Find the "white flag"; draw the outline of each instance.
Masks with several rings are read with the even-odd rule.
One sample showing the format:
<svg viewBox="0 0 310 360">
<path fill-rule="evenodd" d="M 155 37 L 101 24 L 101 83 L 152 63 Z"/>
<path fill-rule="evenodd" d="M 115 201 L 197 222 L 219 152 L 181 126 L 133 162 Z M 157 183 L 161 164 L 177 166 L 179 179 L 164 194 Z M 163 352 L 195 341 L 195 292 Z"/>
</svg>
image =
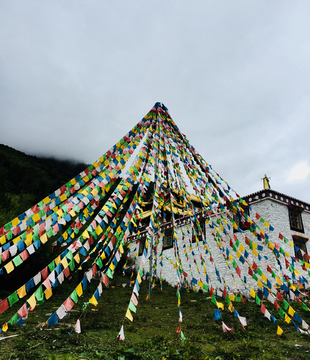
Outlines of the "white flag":
<svg viewBox="0 0 310 360">
<path fill-rule="evenodd" d="M 124 331 L 123 326 L 122 324 L 120 331 L 118 335 L 119 340 L 125 340 Z"/>
</svg>

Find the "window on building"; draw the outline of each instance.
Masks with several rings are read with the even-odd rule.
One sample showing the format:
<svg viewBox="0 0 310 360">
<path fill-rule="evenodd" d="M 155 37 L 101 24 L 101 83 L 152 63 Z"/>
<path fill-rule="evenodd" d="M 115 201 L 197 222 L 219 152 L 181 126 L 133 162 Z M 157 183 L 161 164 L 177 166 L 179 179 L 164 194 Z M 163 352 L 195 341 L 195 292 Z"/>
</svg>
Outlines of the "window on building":
<svg viewBox="0 0 310 360">
<path fill-rule="evenodd" d="M 300 232 L 304 232 L 304 230 L 302 220 L 302 213 L 303 209 L 296 206 L 292 206 L 292 204 L 289 208 L 289 214 L 290 226 L 291 230 L 297 231 Z"/>
<path fill-rule="evenodd" d="M 204 234 L 204 238 L 206 233 L 205 231 L 205 221 L 203 220 L 201 220 L 199 221 L 200 229 L 199 231 L 198 226 L 196 222 L 194 224 L 192 234 L 192 241 L 196 242 L 196 236 L 198 237 L 198 241 L 203 241 L 203 236 Z M 202 234 L 203 232 L 203 235 Z"/>
<path fill-rule="evenodd" d="M 165 229 L 164 232 L 163 236 L 164 240 L 164 250 L 167 249 L 172 248 L 173 246 L 173 228 L 168 228 L 170 229 Z"/>
<path fill-rule="evenodd" d="M 305 258 L 304 254 L 308 254 L 306 244 L 308 240 L 308 238 L 300 237 L 302 236 L 293 235 L 293 240 L 295 247 L 294 246 L 295 252 L 295 256 L 297 259 L 304 260 L 305 262 Z M 297 250 L 296 248 L 297 246 Z"/>
<path fill-rule="evenodd" d="M 236 223 L 239 228 L 244 231 L 248 229 L 249 228 L 249 224 L 246 220 L 244 216 L 240 213 L 233 215 L 233 219 Z M 245 214 L 248 216 L 250 215 L 249 208 L 248 206 L 242 206 L 242 208 Z M 234 232 L 238 232 L 238 230 L 236 229 L 234 229 Z"/>
</svg>

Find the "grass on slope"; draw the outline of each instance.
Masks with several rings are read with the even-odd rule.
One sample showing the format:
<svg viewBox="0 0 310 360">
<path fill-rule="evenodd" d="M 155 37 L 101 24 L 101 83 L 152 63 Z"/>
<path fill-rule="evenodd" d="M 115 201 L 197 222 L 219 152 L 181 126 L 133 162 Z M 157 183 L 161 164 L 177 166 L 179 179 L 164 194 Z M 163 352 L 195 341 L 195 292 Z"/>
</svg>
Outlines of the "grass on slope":
<svg viewBox="0 0 310 360">
<path fill-rule="evenodd" d="M 221 320 L 213 321 L 214 304 L 207 298 L 207 294 L 181 291 L 181 305 L 183 316 L 182 330 L 187 340 L 181 340 L 180 334 L 176 334 L 179 318 L 175 288 L 165 285 L 161 292 L 158 286 L 154 288 L 150 300 L 146 300 L 149 285 L 146 281 L 141 283 L 139 302 L 133 322 L 124 318 L 133 288 L 119 286 L 125 279 L 117 275 L 108 288 L 104 288 L 97 307 L 89 304 L 84 312 L 82 309 L 83 303 L 89 300 L 97 285 L 93 280 L 71 312 L 59 323 L 48 329 L 40 330 L 40 326 L 60 305 L 77 285 L 77 278 L 73 279 L 60 288 L 56 288 L 52 297 L 30 313 L 25 326 L 14 326 L 1 336 L 20 335 L 0 341 L 0 359 L 116 359 L 120 360 L 139 359 L 266 359 L 310 359 L 309 336 L 298 333 L 292 324 L 288 324 L 280 319 L 274 324 L 264 317 L 255 303 L 251 302 L 234 304 L 237 311 L 249 321 L 246 331 L 242 330 L 239 321 L 227 308 L 221 312 L 226 325 L 233 328 L 233 334 L 222 333 Z M 18 304 L 0 316 L 0 323 L 7 321 L 22 304 Z M 305 321 L 310 322 L 310 314 L 298 308 L 298 304 L 293 304 Z M 125 340 L 121 342 L 116 338 L 124 320 Z M 79 317 L 81 320 L 82 333 L 78 334 L 73 331 L 73 327 Z M 278 324 L 284 331 L 281 337 L 276 334 Z M 277 315 L 270 304 L 264 303 L 271 313 Z"/>
</svg>

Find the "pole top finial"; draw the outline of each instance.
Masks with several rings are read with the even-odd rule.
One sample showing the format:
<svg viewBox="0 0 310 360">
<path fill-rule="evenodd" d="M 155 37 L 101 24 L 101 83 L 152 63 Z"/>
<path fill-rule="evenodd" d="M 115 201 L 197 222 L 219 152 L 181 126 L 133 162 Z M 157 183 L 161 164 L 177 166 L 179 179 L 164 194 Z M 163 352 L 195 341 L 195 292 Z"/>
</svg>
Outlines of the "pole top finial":
<svg viewBox="0 0 310 360">
<path fill-rule="evenodd" d="M 268 177 L 267 176 L 265 173 L 264 178 L 262 178 L 263 182 L 264 189 L 271 189 L 269 180 L 272 178 Z"/>
</svg>

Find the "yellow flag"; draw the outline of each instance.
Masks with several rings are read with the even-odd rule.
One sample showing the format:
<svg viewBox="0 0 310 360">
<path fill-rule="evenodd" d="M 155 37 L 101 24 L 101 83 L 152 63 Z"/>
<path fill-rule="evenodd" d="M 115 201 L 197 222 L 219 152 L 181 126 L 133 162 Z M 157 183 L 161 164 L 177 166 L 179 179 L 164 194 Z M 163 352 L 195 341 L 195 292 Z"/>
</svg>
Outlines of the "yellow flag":
<svg viewBox="0 0 310 360">
<path fill-rule="evenodd" d="M 2 331 L 5 332 L 8 330 L 8 325 L 9 324 L 5 323 L 2 328 Z"/>
<path fill-rule="evenodd" d="M 284 332 L 283 331 L 278 325 L 277 332 L 277 334 L 280 335 Z"/>
<path fill-rule="evenodd" d="M 61 255 L 60 255 L 54 260 L 55 262 L 56 267 L 60 262 L 61 260 Z"/>
<path fill-rule="evenodd" d="M 124 250 L 122 244 L 120 244 L 119 247 L 120 252 L 123 254 Z"/>
<path fill-rule="evenodd" d="M 288 314 L 291 315 L 293 317 L 295 313 L 295 310 L 290 306 L 289 305 Z"/>
<path fill-rule="evenodd" d="M 264 282 L 267 282 L 267 278 L 263 273 L 261 277 Z"/>
<path fill-rule="evenodd" d="M 228 307 L 228 309 L 232 312 L 234 312 L 234 307 L 232 302 L 231 301 Z"/>
<path fill-rule="evenodd" d="M 141 279 L 140 273 L 138 271 L 137 279 L 139 284 L 140 284 L 142 280 Z"/>
<path fill-rule="evenodd" d="M 92 195 L 95 196 L 99 193 L 98 192 L 96 189 L 93 189 L 91 192 Z"/>
<path fill-rule="evenodd" d="M 285 321 L 288 323 L 290 323 L 291 319 L 285 312 Z"/>
<path fill-rule="evenodd" d="M 83 294 L 83 290 L 81 282 L 76 288 L 77 289 L 75 289 L 78 296 L 79 297 Z"/>
<path fill-rule="evenodd" d="M 64 210 L 60 209 L 56 212 L 58 216 L 62 217 L 63 213 L 63 211 Z"/>
<path fill-rule="evenodd" d="M 90 298 L 89 303 L 93 304 L 95 306 L 99 305 L 98 304 L 98 303 L 94 295 L 93 295 L 91 299 Z"/>
<path fill-rule="evenodd" d="M 32 218 L 35 223 L 40 220 L 40 217 L 38 213 L 37 213 L 33 215 Z"/>
<path fill-rule="evenodd" d="M 26 239 L 24 241 L 25 245 L 28 246 L 32 243 L 32 233 L 28 233 L 30 234 L 27 234 Z"/>
<path fill-rule="evenodd" d="M 259 287 L 263 288 L 263 285 L 260 280 L 258 280 L 257 285 Z"/>
<path fill-rule="evenodd" d="M 46 204 L 50 202 L 50 199 L 48 195 L 47 198 L 46 196 L 43 200 L 43 203 Z"/>
<path fill-rule="evenodd" d="M 72 217 L 74 217 L 76 214 L 74 210 L 72 208 L 69 212 L 69 215 Z"/>
<path fill-rule="evenodd" d="M 277 276 L 276 277 L 276 283 L 279 285 L 283 284 L 282 283 L 281 279 Z"/>
<path fill-rule="evenodd" d="M 27 301 L 29 304 L 31 308 L 35 308 L 36 304 L 37 304 L 35 296 L 35 293 L 33 293 L 33 294 Z"/>
<path fill-rule="evenodd" d="M 12 261 L 9 262 L 9 263 L 4 266 L 8 274 L 12 271 L 14 270 L 14 266 Z"/>
<path fill-rule="evenodd" d="M 44 233 L 40 238 L 40 240 L 42 244 L 46 243 L 48 239 L 46 233 Z"/>
<path fill-rule="evenodd" d="M 254 299 L 256 296 L 255 292 L 252 287 L 251 288 L 250 294 Z"/>
<path fill-rule="evenodd" d="M 80 257 L 78 252 L 74 257 L 74 260 L 78 263 L 80 263 Z"/>
<path fill-rule="evenodd" d="M 61 261 L 62 266 L 63 264 L 63 266 L 65 270 L 68 266 L 67 258 L 65 256 Z"/>
<path fill-rule="evenodd" d="M 131 313 L 128 307 L 127 310 L 127 311 L 125 316 L 131 321 L 133 321 L 133 318 Z"/>
<path fill-rule="evenodd" d="M 17 293 L 19 297 L 20 298 L 24 297 L 27 293 L 26 292 L 26 287 L 24 284 L 22 287 L 17 290 Z"/>
<path fill-rule="evenodd" d="M 100 225 L 98 225 L 95 230 L 96 234 L 99 235 L 101 234 L 103 230 L 102 229 Z"/>
<path fill-rule="evenodd" d="M 6 240 L 5 235 L 4 235 L 0 237 L 0 243 L 1 245 L 5 244 Z"/>
<path fill-rule="evenodd" d="M 115 264 L 114 266 L 113 262 L 111 262 L 109 267 L 111 270 L 113 272 L 115 268 Z M 140 277 L 140 279 L 141 279 L 141 278 Z"/>
<path fill-rule="evenodd" d="M 256 249 L 254 248 L 253 248 L 252 252 L 257 258 L 258 254 L 258 253 Z"/>
<path fill-rule="evenodd" d="M 219 302 L 217 302 L 218 309 L 219 308 L 221 309 L 224 310 L 224 304 Z"/>
<path fill-rule="evenodd" d="M 52 287 L 50 287 L 50 288 L 45 290 L 44 292 L 46 300 L 47 299 L 49 299 L 52 295 Z"/>
<path fill-rule="evenodd" d="M 14 227 L 19 224 L 20 220 L 19 221 L 18 217 L 14 218 L 11 222 L 13 228 Z"/>
</svg>

